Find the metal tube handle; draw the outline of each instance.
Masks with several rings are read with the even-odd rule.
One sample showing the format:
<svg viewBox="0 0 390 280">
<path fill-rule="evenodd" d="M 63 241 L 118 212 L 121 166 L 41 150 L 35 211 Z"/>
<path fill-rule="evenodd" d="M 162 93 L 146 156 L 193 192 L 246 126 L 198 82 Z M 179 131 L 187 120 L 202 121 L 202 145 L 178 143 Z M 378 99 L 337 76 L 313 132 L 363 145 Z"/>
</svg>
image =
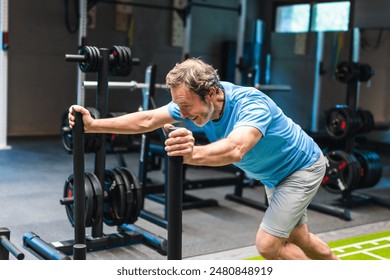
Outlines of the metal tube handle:
<svg viewBox="0 0 390 280">
<path fill-rule="evenodd" d="M 167 169 L 168 173 L 167 183 L 168 193 L 168 200 L 167 204 L 168 208 L 168 233 L 167 250 L 168 260 L 182 260 L 182 215 L 183 181 L 183 157 L 179 156 L 169 156 Z M 174 130 L 178 128 L 175 127 L 168 129 L 168 134 Z"/>
<path fill-rule="evenodd" d="M 82 114 L 78 112 L 73 112 L 75 119 L 75 124 L 73 128 L 73 137 L 74 141 L 73 148 L 73 163 L 74 185 L 74 219 L 75 223 L 74 228 L 75 238 L 74 259 L 86 259 L 86 247 L 83 247 L 85 252 L 80 254 L 80 250 L 76 249 L 79 244 L 86 244 L 85 213 L 85 192 L 84 161 L 84 127 L 83 123 Z"/>
</svg>

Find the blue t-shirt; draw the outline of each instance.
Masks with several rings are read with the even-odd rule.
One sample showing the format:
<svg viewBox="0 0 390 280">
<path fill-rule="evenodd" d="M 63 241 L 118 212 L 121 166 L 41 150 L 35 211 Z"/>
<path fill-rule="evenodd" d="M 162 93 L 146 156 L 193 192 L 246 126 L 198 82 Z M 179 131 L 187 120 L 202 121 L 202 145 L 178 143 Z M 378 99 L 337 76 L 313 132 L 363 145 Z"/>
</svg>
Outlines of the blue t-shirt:
<svg viewBox="0 0 390 280">
<path fill-rule="evenodd" d="M 214 142 L 220 139 L 227 137 L 233 129 L 242 126 L 249 126 L 257 128 L 263 135 L 261 139 L 243 158 L 240 162 L 233 164 L 240 168 L 250 177 L 259 180 L 267 187 L 274 187 L 285 178 L 297 170 L 305 168 L 312 164 L 319 158 L 321 151 L 317 144 L 300 127 L 284 114 L 280 108 L 267 95 L 252 87 L 245 87 L 226 82 L 221 82 L 225 93 L 225 104 L 223 114 L 221 119 L 217 121 L 210 121 L 202 127 L 196 129 L 205 133 L 210 142 Z M 172 102 L 168 106 L 169 113 L 175 120 L 182 121 L 193 126 L 194 124 L 188 119 L 183 120 L 180 116 L 179 106 Z"/>
</svg>

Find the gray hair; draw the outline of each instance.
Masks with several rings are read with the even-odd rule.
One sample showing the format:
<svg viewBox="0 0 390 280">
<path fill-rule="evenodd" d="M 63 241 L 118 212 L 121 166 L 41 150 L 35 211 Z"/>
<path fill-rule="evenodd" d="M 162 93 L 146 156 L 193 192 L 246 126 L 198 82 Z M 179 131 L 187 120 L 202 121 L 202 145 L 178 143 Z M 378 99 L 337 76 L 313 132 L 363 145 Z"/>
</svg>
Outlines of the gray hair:
<svg viewBox="0 0 390 280">
<path fill-rule="evenodd" d="M 169 89 L 174 88 L 178 86 L 183 83 L 189 89 L 193 91 L 200 96 L 202 100 L 206 100 L 205 99 L 206 94 L 210 91 L 210 87 L 214 86 L 216 89 L 221 87 L 218 74 L 216 69 L 214 69 L 211 65 L 207 64 L 198 58 L 190 58 L 175 65 L 175 67 L 167 74 L 166 79 L 166 84 Z"/>
</svg>

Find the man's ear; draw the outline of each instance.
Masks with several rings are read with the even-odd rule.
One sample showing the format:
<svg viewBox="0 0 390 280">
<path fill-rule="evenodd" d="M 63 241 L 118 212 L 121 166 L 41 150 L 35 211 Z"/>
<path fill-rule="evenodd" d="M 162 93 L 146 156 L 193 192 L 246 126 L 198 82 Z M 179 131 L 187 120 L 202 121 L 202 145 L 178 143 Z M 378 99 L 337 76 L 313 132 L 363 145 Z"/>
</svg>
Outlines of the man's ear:
<svg viewBox="0 0 390 280">
<path fill-rule="evenodd" d="M 211 98 L 213 94 L 217 94 L 217 90 L 216 87 L 212 86 L 211 86 L 208 94 L 210 97 Z"/>
</svg>

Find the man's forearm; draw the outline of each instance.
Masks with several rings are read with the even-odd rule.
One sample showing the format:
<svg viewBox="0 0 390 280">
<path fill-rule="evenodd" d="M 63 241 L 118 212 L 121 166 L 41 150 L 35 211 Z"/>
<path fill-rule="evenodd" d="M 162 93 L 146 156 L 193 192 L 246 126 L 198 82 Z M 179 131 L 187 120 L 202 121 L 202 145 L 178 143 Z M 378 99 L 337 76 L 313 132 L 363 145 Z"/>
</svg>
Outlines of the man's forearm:
<svg viewBox="0 0 390 280">
<path fill-rule="evenodd" d="M 234 144 L 224 139 L 221 140 L 210 144 L 199 146 L 194 146 L 192 156 L 184 156 L 184 163 L 191 165 L 206 166 L 222 166 L 231 164 L 235 162 L 239 162 L 242 158 L 244 154 L 240 146 Z"/>
</svg>

